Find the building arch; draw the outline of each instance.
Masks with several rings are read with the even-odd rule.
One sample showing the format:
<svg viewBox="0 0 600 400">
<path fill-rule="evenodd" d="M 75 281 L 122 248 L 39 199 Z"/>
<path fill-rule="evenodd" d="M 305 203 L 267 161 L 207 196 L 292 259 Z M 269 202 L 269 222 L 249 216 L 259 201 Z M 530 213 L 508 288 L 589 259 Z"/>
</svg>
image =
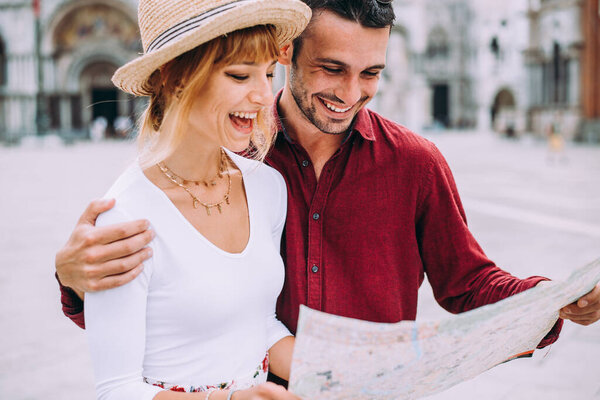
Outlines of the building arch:
<svg viewBox="0 0 600 400">
<path fill-rule="evenodd" d="M 510 87 L 502 87 L 496 91 L 490 109 L 491 123 L 494 130 L 505 133 L 508 136 L 514 136 L 516 133 L 518 123 L 517 102 L 514 92 Z"/>
<path fill-rule="evenodd" d="M 122 15 L 127 25 L 133 25 L 135 32 L 135 37 L 139 40 L 137 21 L 137 11 L 128 4 L 118 0 L 63 0 L 55 9 L 48 20 L 47 26 L 44 32 L 42 46 L 42 52 L 46 54 L 54 54 L 56 50 L 56 35 L 65 24 L 73 21 L 73 16 L 79 12 L 88 11 L 93 11 L 93 7 L 99 7 L 116 11 Z"/>
<path fill-rule="evenodd" d="M 49 18 L 42 45 L 44 53 L 52 60 L 53 88 L 49 94 L 51 125 L 54 129 L 69 135 L 85 137 L 89 127 L 95 118 L 102 116 L 108 120 L 108 131 L 117 117 L 125 117 L 133 119 L 134 102 L 131 97 L 117 90 L 111 82 L 111 77 L 118 67 L 136 57 L 141 50 L 141 44 L 135 10 L 128 4 L 119 0 L 71 0 L 61 2 Z"/>
</svg>

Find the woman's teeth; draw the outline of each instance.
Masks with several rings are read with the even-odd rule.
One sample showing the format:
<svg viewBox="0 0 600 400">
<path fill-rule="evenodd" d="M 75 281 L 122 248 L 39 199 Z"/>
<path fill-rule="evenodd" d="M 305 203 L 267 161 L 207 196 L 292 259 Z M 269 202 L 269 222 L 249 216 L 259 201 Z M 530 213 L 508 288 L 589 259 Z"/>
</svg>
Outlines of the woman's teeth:
<svg viewBox="0 0 600 400">
<path fill-rule="evenodd" d="M 323 101 L 327 108 L 335 112 L 342 113 L 347 111 L 351 109 L 353 107 L 344 108 L 344 109 L 336 107 L 333 105 L 325 101 Z"/>
<path fill-rule="evenodd" d="M 230 115 L 240 118 L 251 119 L 256 119 L 257 115 L 257 112 L 252 113 L 238 112 L 232 112 L 234 113 L 230 113 Z"/>
</svg>

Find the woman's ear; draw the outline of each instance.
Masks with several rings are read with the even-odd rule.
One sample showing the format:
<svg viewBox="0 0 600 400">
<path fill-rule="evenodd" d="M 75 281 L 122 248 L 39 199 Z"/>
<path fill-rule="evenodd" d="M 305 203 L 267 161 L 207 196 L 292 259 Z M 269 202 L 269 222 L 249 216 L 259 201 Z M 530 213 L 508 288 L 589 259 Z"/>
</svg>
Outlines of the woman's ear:
<svg viewBox="0 0 600 400">
<path fill-rule="evenodd" d="M 283 65 L 286 66 L 291 65 L 292 61 L 293 49 L 293 44 L 289 43 L 281 48 L 280 50 L 280 54 L 278 58 L 278 62 Z"/>
</svg>

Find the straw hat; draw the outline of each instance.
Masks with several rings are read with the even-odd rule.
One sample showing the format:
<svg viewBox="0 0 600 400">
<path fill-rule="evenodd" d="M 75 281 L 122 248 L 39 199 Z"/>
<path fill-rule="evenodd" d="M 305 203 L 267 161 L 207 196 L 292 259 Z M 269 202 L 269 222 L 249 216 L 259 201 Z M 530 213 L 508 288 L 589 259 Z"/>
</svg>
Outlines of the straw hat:
<svg viewBox="0 0 600 400">
<path fill-rule="evenodd" d="M 113 83 L 124 91 L 136 95 L 145 95 L 149 94 L 143 89 L 144 84 L 154 71 L 171 60 L 203 43 L 230 32 L 258 25 L 275 25 L 278 41 L 281 46 L 298 36 L 309 22 L 311 15 L 310 7 L 298 0 L 140 0 L 138 11 L 139 24 L 144 54 L 120 68 L 115 73 L 112 78 Z"/>
</svg>

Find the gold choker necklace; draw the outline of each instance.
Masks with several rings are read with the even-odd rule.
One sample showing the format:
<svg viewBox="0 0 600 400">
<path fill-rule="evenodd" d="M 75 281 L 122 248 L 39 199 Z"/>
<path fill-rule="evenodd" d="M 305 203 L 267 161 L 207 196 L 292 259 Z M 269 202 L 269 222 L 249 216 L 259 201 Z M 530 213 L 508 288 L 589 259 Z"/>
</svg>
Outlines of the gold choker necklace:
<svg viewBox="0 0 600 400">
<path fill-rule="evenodd" d="M 201 204 L 205 209 L 209 217 L 211 214 L 211 208 L 217 208 L 220 214 L 222 211 L 222 205 L 225 204 L 230 205 L 231 180 L 231 176 L 228 169 L 226 167 L 228 157 L 222 148 L 220 163 L 216 176 L 211 181 L 197 181 L 184 179 L 169 169 L 164 163 L 160 162 L 157 165 L 161 172 L 172 182 L 186 191 L 192 198 L 194 209 L 197 209 Z M 226 173 L 228 180 L 228 186 L 227 191 L 221 201 L 214 203 L 206 203 L 197 198 L 186 185 L 189 182 L 194 183 L 197 187 L 201 182 L 207 187 L 216 185 L 216 180 L 223 177 L 223 172 Z"/>
</svg>

